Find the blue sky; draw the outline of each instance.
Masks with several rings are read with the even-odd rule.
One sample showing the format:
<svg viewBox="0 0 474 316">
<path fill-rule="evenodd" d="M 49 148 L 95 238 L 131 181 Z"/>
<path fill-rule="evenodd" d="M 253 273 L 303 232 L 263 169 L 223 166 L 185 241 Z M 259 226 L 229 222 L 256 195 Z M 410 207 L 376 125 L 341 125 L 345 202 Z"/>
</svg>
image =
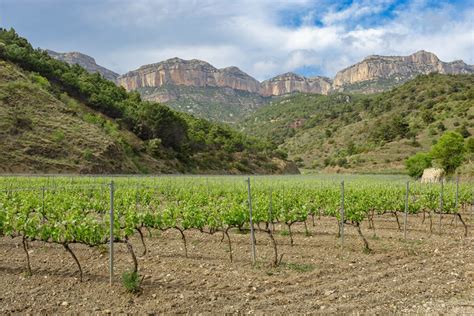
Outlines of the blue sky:
<svg viewBox="0 0 474 316">
<path fill-rule="evenodd" d="M 278 74 L 291 71 L 310 76 L 321 75 L 332 77 L 339 70 L 359 61 L 368 55 L 408 55 L 422 49 L 436 53 L 441 60 L 448 61 L 460 59 L 474 65 L 474 0 L 450 1 L 414 0 L 335 1 L 325 0 L 86 0 L 0 0 L 0 26 L 13 27 L 36 47 L 47 48 L 62 52 L 69 51 L 79 51 L 94 57 L 98 63 L 119 73 L 124 73 L 143 65 L 174 57 L 206 60 L 217 67 L 236 66 L 260 80 L 266 79 Z"/>
</svg>

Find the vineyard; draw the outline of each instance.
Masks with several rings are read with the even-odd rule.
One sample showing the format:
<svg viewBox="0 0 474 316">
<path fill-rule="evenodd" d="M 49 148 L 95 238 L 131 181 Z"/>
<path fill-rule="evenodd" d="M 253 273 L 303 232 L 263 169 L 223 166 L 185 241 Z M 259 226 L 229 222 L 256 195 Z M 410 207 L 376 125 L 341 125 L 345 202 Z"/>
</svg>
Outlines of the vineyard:
<svg viewBox="0 0 474 316">
<path fill-rule="evenodd" d="M 78 281 L 67 286 L 65 293 L 91 287 L 103 287 L 106 294 L 114 267 L 111 263 L 114 252 L 116 257 L 113 288 L 120 287 L 120 274 L 137 272 L 144 285 L 139 299 L 157 300 L 153 284 L 180 284 L 177 291 L 183 291 L 188 277 L 192 288 L 209 284 L 204 297 L 197 297 L 201 307 L 183 304 L 181 309 L 176 310 L 180 295 L 173 294 L 162 301 L 165 313 L 193 309 L 212 312 L 220 301 L 213 287 L 223 282 L 230 288 L 237 287 L 240 282 L 233 279 L 232 271 L 262 279 L 258 271 L 265 271 L 265 282 L 282 282 L 291 271 L 296 274 L 286 288 L 290 289 L 293 282 L 303 282 L 297 275 L 301 273 L 315 274 L 316 285 L 323 270 L 336 278 L 315 291 L 319 296 L 332 298 L 332 290 L 325 289 L 338 283 L 334 263 L 347 278 L 352 272 L 350 267 L 360 262 L 360 269 L 390 271 L 394 260 L 403 262 L 401 267 L 417 263 L 417 257 L 423 254 L 427 260 L 437 260 L 436 269 L 465 269 L 460 289 L 469 286 L 469 261 L 473 218 L 473 188 L 472 183 L 451 181 L 440 184 L 421 184 L 400 176 L 367 177 L 334 175 L 330 176 L 306 176 L 254 177 L 230 176 L 94 177 L 0 177 L 0 242 L 0 272 L 5 282 L 15 282 L 15 274 L 22 280 L 37 280 L 36 287 L 41 287 L 47 277 L 62 282 L 67 275 Z M 428 264 L 422 272 L 413 267 L 414 276 L 407 276 L 402 287 L 425 274 L 427 278 L 434 273 Z M 361 286 L 369 288 L 373 281 L 368 273 L 366 281 L 356 281 L 362 276 L 356 273 L 353 287 L 357 297 Z M 237 307 L 221 301 L 223 311 L 248 311 L 248 297 Z M 448 283 L 439 286 L 440 296 L 455 289 Z M 330 311 L 346 311 L 339 302 L 345 296 L 340 296 Z M 233 294 L 238 288 L 220 296 L 239 301 Z M 391 298 L 395 300 L 396 295 L 389 286 L 385 293 Z M 125 305 L 121 310 L 130 312 L 147 310 L 130 309 Z M 442 249 L 443 257 L 428 255 L 433 250 L 436 255 Z M 22 310 L 8 308 L 7 303 L 3 312 Z M 324 304 L 317 300 L 316 308 L 324 308 Z M 312 311 L 295 305 L 294 310 Z M 339 289 L 351 288 L 350 281 Z M 295 295 L 300 295 L 304 287 L 296 290 Z M 157 306 L 151 303 L 149 310 L 156 310 Z M 274 302 L 276 308 L 284 298 Z M 44 311 L 66 311 L 55 308 Z M 308 288 L 316 286 L 308 280 Z M 209 302 L 210 309 L 201 309 Z M 379 281 L 373 291 L 382 285 Z M 373 304 L 368 299 L 367 308 Z M 209 279 L 215 273 L 217 279 Z"/>
<path fill-rule="evenodd" d="M 356 177 L 342 187 L 339 179 L 320 179 L 312 177 L 257 177 L 251 179 L 251 186 L 241 177 L 210 177 L 102 178 L 83 177 L 79 178 L 3 178 L 1 182 L 0 205 L 0 235 L 21 238 L 25 256 L 27 273 L 32 274 L 27 242 L 36 241 L 59 244 L 69 253 L 77 266 L 80 280 L 83 276 L 81 265 L 70 245 L 75 244 L 97 247 L 113 242 L 126 244 L 133 262 L 132 271 L 138 271 L 138 262 L 135 252 L 138 247 L 144 256 L 147 250 L 146 239 L 156 231 L 177 230 L 182 238 L 184 255 L 188 256 L 187 232 L 193 230 L 206 234 L 219 234 L 228 246 L 229 262 L 233 261 L 231 230 L 242 232 L 250 229 L 266 233 L 272 242 L 274 254 L 271 264 L 277 267 L 283 258 L 273 237 L 277 225 L 285 229 L 291 245 L 294 245 L 292 227 L 297 223 L 304 223 L 305 233 L 309 235 L 309 226 L 322 217 L 333 218 L 340 238 L 346 225 L 355 227 L 364 250 L 370 253 L 370 246 L 360 224 L 368 220 L 369 228 L 375 232 L 374 218 L 388 213 L 393 215 L 400 230 L 404 228 L 410 230 L 408 215 L 422 214 L 429 226 L 426 233 L 432 233 L 435 213 L 439 219 L 440 230 L 442 217 L 449 215 L 451 223 L 458 220 L 464 226 L 464 236 L 468 235 L 468 227 L 461 213 L 468 214 L 472 206 L 473 192 L 470 183 L 423 184 L 411 183 L 408 188 L 403 180 L 395 178 L 382 181 L 367 181 Z M 130 238 L 135 235 L 139 236 L 141 245 L 132 245 Z M 249 197 L 251 202 L 253 225 L 250 226 Z M 110 226 L 110 212 L 112 206 L 115 221 Z M 340 225 L 342 215 L 344 225 Z"/>
</svg>

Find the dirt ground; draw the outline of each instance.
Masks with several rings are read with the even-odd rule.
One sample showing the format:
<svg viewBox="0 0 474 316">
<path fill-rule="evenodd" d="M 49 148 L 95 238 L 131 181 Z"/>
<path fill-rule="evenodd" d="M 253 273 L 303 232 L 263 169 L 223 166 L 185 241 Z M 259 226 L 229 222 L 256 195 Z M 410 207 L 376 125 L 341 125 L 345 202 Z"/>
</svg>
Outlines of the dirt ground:
<svg viewBox="0 0 474 316">
<path fill-rule="evenodd" d="M 376 237 L 364 221 L 362 229 L 372 249 L 370 253 L 363 252 L 362 243 L 354 227 L 347 226 L 344 250 L 340 248 L 336 233 L 336 222 L 334 218 L 317 219 L 314 227 L 308 222 L 311 236 L 305 236 L 303 223 L 294 228 L 295 245 L 291 248 L 289 237 L 281 233 L 284 227 L 277 227 L 276 237 L 279 252 L 284 254 L 280 267 L 273 269 L 270 265 L 273 252 L 268 236 L 262 232 L 257 233 L 257 266 L 251 267 L 249 233 L 232 232 L 234 262 L 230 264 L 227 242 L 222 242 L 220 233 L 212 236 L 195 231 L 187 231 L 189 258 L 185 257 L 179 231 L 167 231 L 146 239 L 148 253 L 139 259 L 139 271 L 145 277 L 140 295 L 128 294 L 120 282 L 121 273 L 133 266 L 125 245 L 116 245 L 116 283 L 110 288 L 108 281 L 108 255 L 106 249 L 93 249 L 76 245 L 72 246 L 84 269 L 84 282 L 79 282 L 75 264 L 69 255 L 59 246 L 36 242 L 31 244 L 30 252 L 33 276 L 25 277 L 25 258 L 20 239 L 0 238 L 0 313 L 53 313 L 76 312 L 101 313 L 280 313 L 377 313 L 474 314 L 474 255 L 473 242 L 474 216 L 470 217 L 469 237 L 463 237 L 462 225 L 450 225 L 451 218 L 444 219 L 440 236 L 436 219 L 430 236 L 428 220 L 422 225 L 420 216 L 409 217 L 408 241 L 404 241 L 393 217 L 387 215 L 375 219 Z M 138 239 L 134 239 L 133 243 L 138 256 L 142 248 Z"/>
</svg>

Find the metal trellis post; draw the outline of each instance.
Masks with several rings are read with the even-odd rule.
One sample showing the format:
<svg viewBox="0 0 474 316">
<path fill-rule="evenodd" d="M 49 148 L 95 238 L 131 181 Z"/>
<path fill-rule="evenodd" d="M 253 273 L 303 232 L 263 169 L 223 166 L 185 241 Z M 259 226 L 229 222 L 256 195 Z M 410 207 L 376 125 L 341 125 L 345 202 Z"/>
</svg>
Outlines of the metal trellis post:
<svg viewBox="0 0 474 316">
<path fill-rule="evenodd" d="M 409 181 L 407 181 L 406 183 L 406 187 L 405 204 L 404 222 L 404 238 L 406 241 L 407 233 L 407 225 L 408 207 L 409 189 Z"/>
<path fill-rule="evenodd" d="M 109 281 L 111 286 L 113 284 L 114 256 L 114 183 L 115 182 L 111 181 L 110 186 L 110 233 L 109 240 L 109 267 L 110 279 Z"/>
<path fill-rule="evenodd" d="M 344 180 L 342 180 L 341 183 L 341 206 L 340 215 L 341 219 L 340 226 L 341 247 L 341 249 L 343 249 L 344 241 L 344 200 Z"/>
<path fill-rule="evenodd" d="M 256 262 L 256 258 L 255 239 L 254 230 L 252 214 L 252 204 L 251 193 L 250 178 L 247 179 L 248 187 L 248 195 L 249 211 L 250 229 L 251 233 L 251 237 L 252 257 L 252 263 L 254 266 Z"/>
</svg>

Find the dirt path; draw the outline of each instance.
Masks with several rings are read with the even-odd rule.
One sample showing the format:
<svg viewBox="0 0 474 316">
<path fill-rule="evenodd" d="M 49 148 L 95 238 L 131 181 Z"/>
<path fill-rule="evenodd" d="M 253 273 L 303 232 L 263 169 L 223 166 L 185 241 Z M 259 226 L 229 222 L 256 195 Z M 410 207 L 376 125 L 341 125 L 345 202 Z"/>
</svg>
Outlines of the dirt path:
<svg viewBox="0 0 474 316">
<path fill-rule="evenodd" d="M 358 312 L 384 314 L 389 312 L 474 314 L 474 257 L 472 225 L 467 238 L 462 237 L 463 227 L 449 225 L 450 220 L 443 221 L 443 235 L 435 231 L 430 237 L 428 220 L 421 226 L 421 216 L 409 218 L 409 241 L 403 241 L 403 233 L 398 231 L 395 219 L 389 215 L 375 219 L 376 235 L 363 223 L 363 231 L 373 251 L 369 253 L 362 252 L 362 243 L 353 227 L 347 227 L 344 251 L 340 249 L 336 233 L 336 221 L 332 218 L 317 219 L 315 228 L 308 222 L 312 236 L 305 236 L 303 224 L 295 226 L 295 245 L 291 248 L 288 236 L 276 233 L 279 252 L 284 254 L 282 267 L 270 268 L 273 253 L 269 238 L 263 233 L 257 233 L 257 267 L 252 268 L 250 264 L 249 234 L 232 233 L 234 263 L 230 263 L 227 242 L 221 242 L 221 233 L 211 236 L 194 231 L 187 232 L 189 258 L 185 258 L 181 239 L 178 231 L 168 231 L 146 239 L 149 254 L 139 258 L 140 273 L 145 276 L 142 293 L 138 296 L 126 293 L 119 280 L 121 273 L 133 265 L 124 245 L 116 245 L 116 283 L 112 288 L 108 284 L 108 257 L 106 249 L 92 249 L 80 246 L 72 246 L 83 266 L 85 282 L 79 283 L 76 266 L 69 255 L 60 246 L 32 243 L 30 252 L 33 276 L 25 277 L 25 259 L 20 239 L 0 238 L 0 313 L 20 312 L 25 313 L 99 312 L 154 313 L 218 312 L 269 313 L 351 313 Z M 137 254 L 141 254 L 141 245 L 138 239 L 133 242 Z"/>
</svg>

